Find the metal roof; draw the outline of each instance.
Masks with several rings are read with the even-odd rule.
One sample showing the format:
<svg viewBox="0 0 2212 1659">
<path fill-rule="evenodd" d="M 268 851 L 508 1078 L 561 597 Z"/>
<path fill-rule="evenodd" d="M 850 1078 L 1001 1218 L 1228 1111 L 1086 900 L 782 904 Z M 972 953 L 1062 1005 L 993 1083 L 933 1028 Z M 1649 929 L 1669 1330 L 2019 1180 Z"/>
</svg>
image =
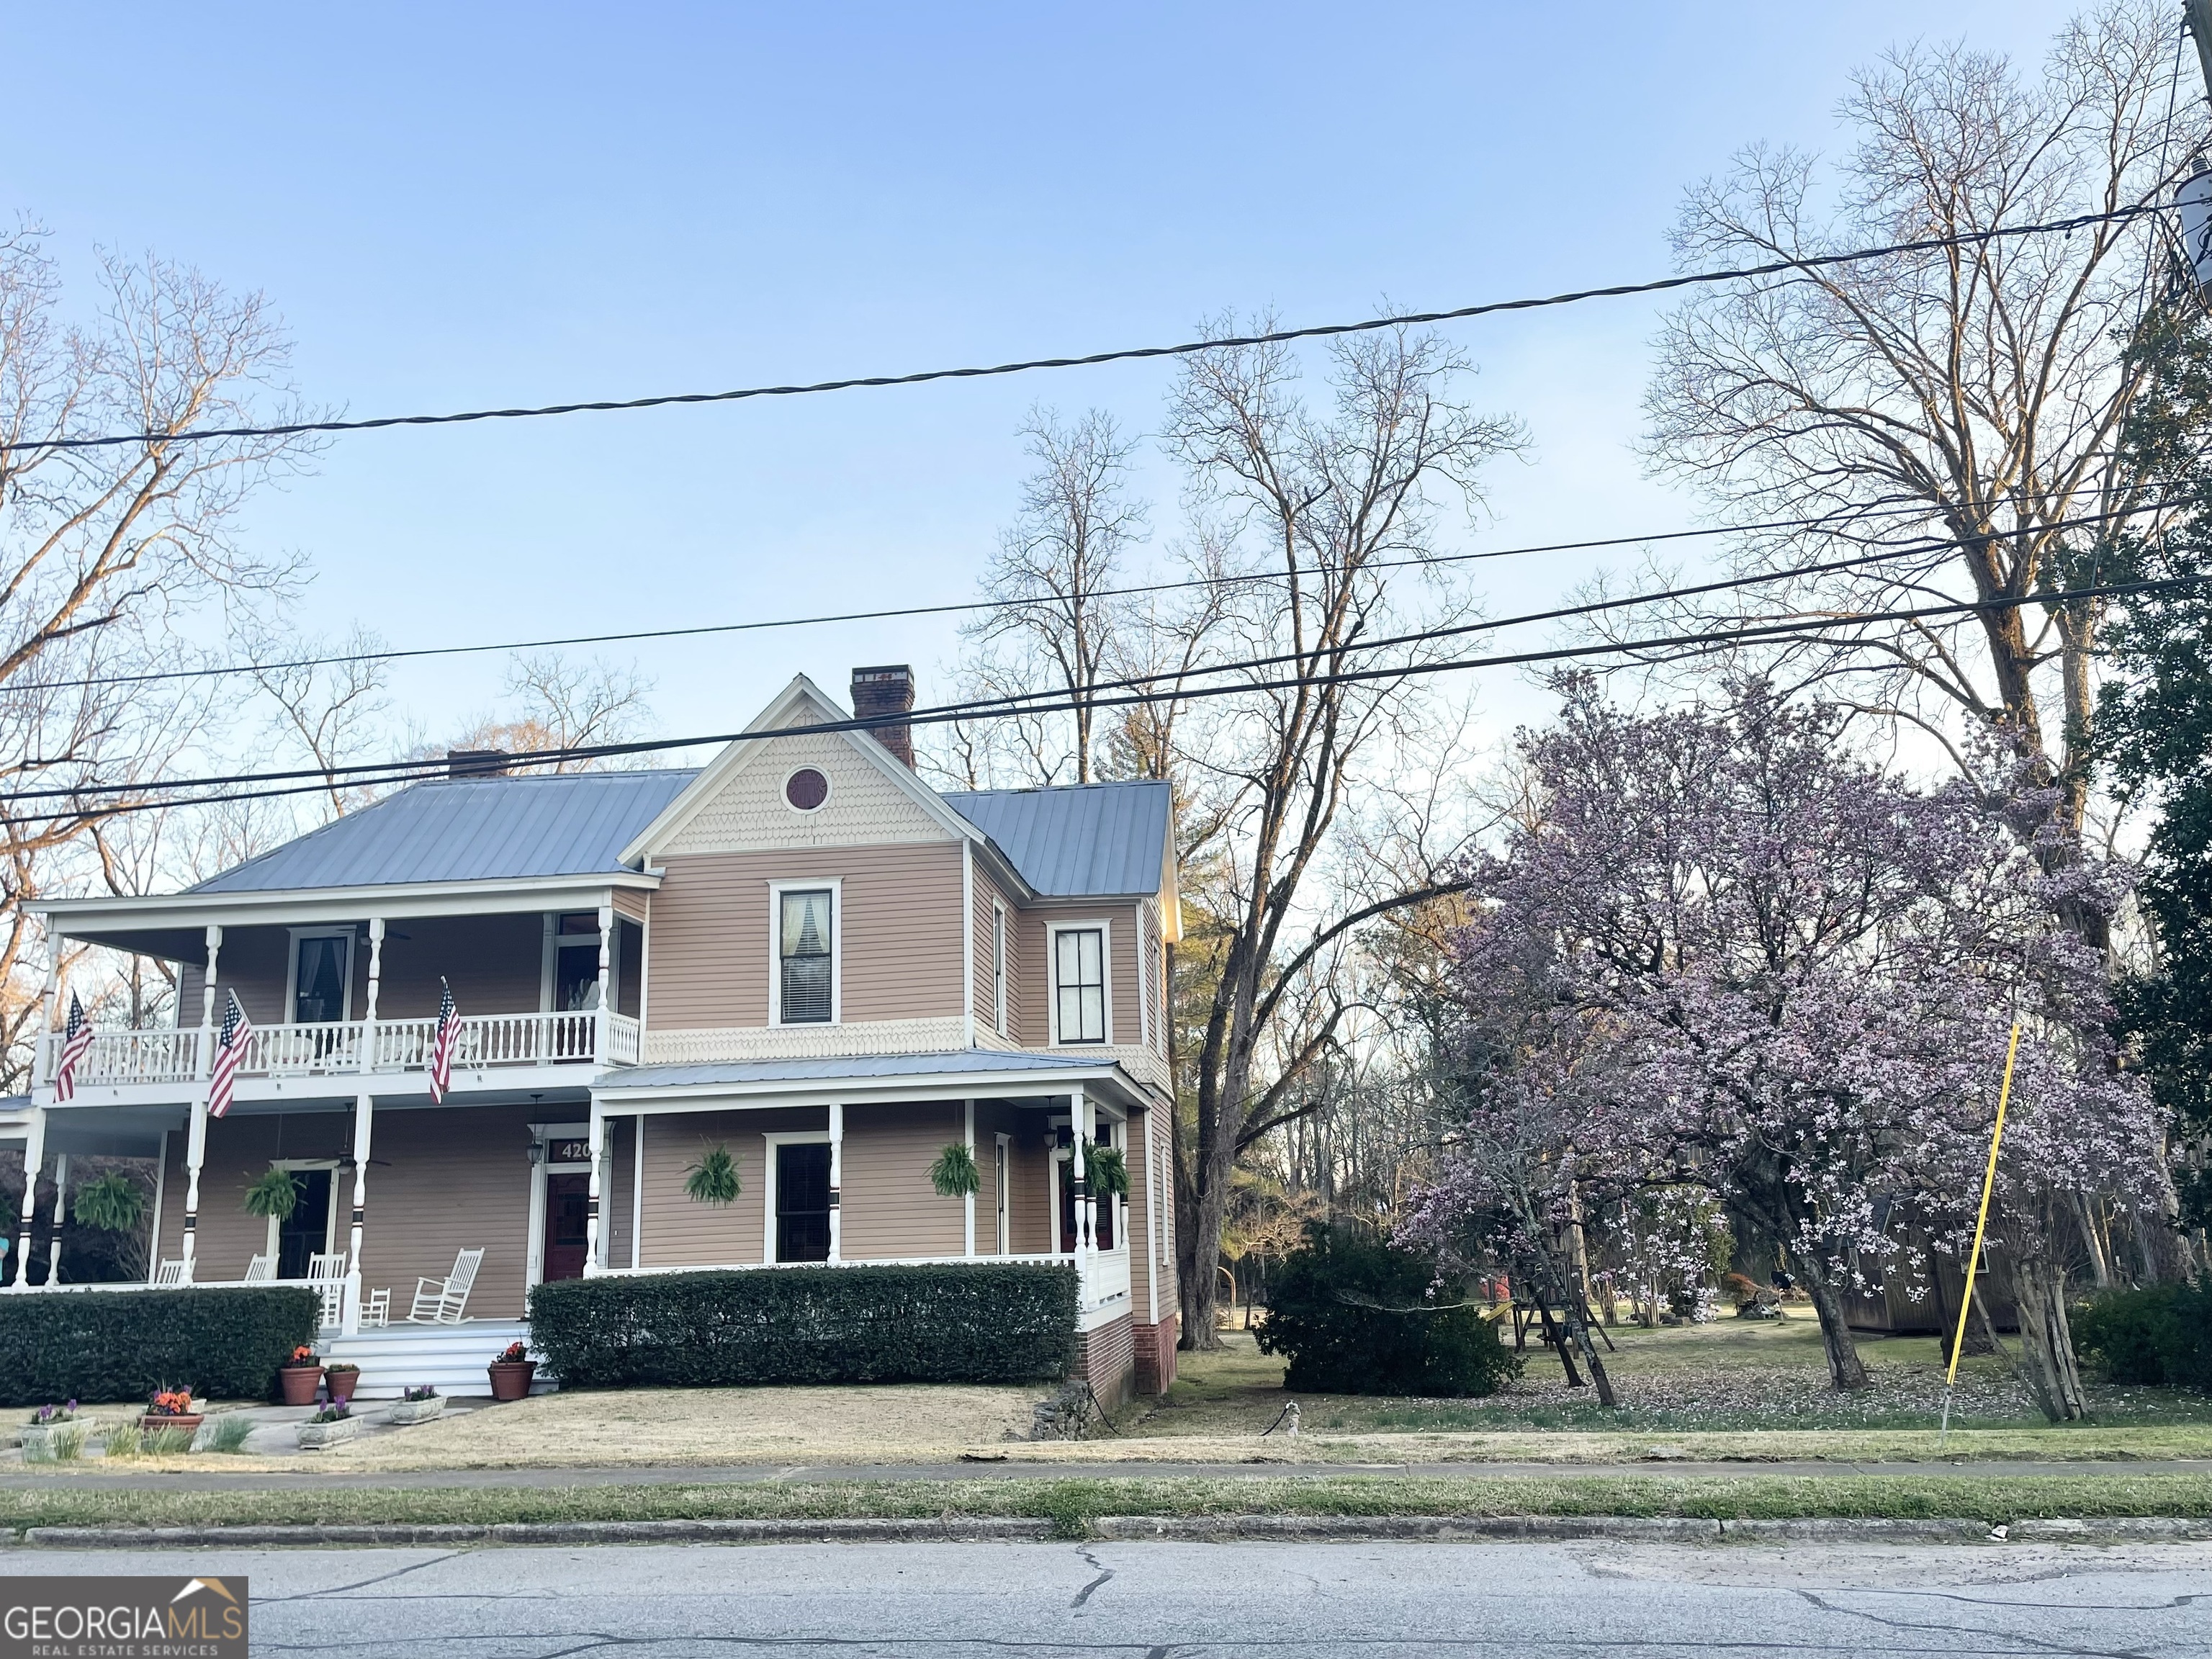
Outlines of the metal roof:
<svg viewBox="0 0 2212 1659">
<path fill-rule="evenodd" d="M 692 769 L 520 777 L 477 777 L 418 783 L 186 890 L 194 894 L 234 894 L 591 874 L 621 871 L 620 854 L 699 774 Z M 1164 782 L 1136 781 L 1026 790 L 952 793 L 942 799 L 991 840 L 1037 893 L 1052 897 L 1150 894 L 1159 887 L 1169 834 L 1170 789 Z"/>
<path fill-rule="evenodd" d="M 642 1066 L 602 1072 L 592 1086 L 602 1092 L 629 1088 L 663 1088 L 749 1083 L 837 1081 L 965 1073 L 1000 1076 L 1097 1070 L 1114 1063 L 1109 1055 L 1052 1054 L 979 1049 L 963 1049 L 939 1052 Z"/>
<path fill-rule="evenodd" d="M 534 777 L 482 777 L 418 783 L 198 884 L 187 891 L 214 894 L 533 878 L 618 872 L 623 848 L 697 775 L 693 769 L 587 773 Z"/>
<path fill-rule="evenodd" d="M 1159 890 L 1166 858 L 1171 792 L 1164 781 L 1131 781 L 1037 789 L 946 793 L 945 801 L 989 836 L 1032 888 L 1041 895 L 1092 896 L 1152 893 Z"/>
</svg>

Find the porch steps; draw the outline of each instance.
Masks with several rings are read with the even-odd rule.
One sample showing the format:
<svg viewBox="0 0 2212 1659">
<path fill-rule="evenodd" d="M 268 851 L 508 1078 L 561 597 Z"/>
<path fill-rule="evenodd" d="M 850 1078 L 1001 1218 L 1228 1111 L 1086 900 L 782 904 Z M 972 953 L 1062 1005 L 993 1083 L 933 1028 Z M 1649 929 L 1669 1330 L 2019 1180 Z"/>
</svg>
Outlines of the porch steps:
<svg viewBox="0 0 2212 1659">
<path fill-rule="evenodd" d="M 529 1328 L 524 1321 L 469 1320 L 457 1325 L 399 1324 L 365 1329 L 355 1336 L 330 1335 L 321 1344 L 325 1361 L 346 1360 L 362 1368 L 355 1397 L 365 1399 L 396 1399 L 407 1386 L 433 1386 L 443 1395 L 488 1397 L 490 1393 L 487 1366 L 499 1352 L 516 1340 L 528 1342 Z M 542 1380 L 533 1387 L 533 1393 L 549 1391 L 556 1385 Z"/>
</svg>

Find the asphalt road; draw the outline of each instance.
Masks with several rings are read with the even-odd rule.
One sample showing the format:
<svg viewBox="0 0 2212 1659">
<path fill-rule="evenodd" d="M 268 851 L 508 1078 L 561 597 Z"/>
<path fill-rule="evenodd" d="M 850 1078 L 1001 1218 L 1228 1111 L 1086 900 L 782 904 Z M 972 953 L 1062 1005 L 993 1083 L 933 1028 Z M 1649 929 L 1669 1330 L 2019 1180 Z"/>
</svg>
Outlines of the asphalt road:
<svg viewBox="0 0 2212 1659">
<path fill-rule="evenodd" d="M 952 1544 L 216 1552 L 25 1552 L 8 1558 L 12 1572 L 247 1574 L 256 1654 L 362 1659 L 557 1659 L 600 1654 L 638 1659 L 746 1655 L 1052 1659 L 1058 1656 L 1356 1656 L 1540 1655 L 1548 1659 L 1699 1655 L 2093 1655 L 2163 1659 L 2212 1654 L 2212 1547 L 1662 1547 L 1596 1542 L 1559 1544 Z"/>
</svg>

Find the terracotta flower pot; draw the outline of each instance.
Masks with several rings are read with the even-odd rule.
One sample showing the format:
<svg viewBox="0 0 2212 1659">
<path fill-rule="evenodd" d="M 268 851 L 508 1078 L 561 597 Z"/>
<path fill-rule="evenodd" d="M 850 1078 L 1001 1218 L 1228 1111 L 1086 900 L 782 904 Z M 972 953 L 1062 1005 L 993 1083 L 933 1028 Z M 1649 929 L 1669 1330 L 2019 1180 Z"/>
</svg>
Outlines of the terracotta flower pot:
<svg viewBox="0 0 2212 1659">
<path fill-rule="evenodd" d="M 333 1402 L 347 1402 L 350 1401 L 359 1382 L 361 1374 L 358 1370 L 343 1370 L 326 1369 L 325 1374 L 328 1384 L 330 1397 Z"/>
<path fill-rule="evenodd" d="M 149 1433 L 171 1430 L 181 1431 L 188 1434 L 195 1433 L 204 1420 L 204 1413 L 168 1414 L 143 1413 L 138 1422 L 142 1431 Z"/>
<path fill-rule="evenodd" d="M 508 1402 L 523 1400 L 528 1395 L 537 1363 L 534 1359 L 519 1362 L 495 1362 L 487 1366 L 493 1398 L 495 1401 Z"/>
<path fill-rule="evenodd" d="M 319 1386 L 324 1374 L 323 1367 L 319 1364 L 289 1364 L 279 1367 L 283 1403 L 289 1406 L 312 1405 L 315 1401 Z"/>
</svg>

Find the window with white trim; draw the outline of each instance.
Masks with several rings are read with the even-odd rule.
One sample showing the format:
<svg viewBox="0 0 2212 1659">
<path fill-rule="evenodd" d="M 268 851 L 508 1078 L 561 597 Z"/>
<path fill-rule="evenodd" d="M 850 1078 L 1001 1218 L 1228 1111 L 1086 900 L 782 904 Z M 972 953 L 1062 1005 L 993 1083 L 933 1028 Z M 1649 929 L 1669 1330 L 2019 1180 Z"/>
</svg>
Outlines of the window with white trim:
<svg viewBox="0 0 2212 1659">
<path fill-rule="evenodd" d="M 1060 1043 L 1104 1043 L 1109 1040 L 1106 1024 L 1105 933 L 1103 927 L 1061 927 L 1054 933 L 1054 968 L 1055 1006 L 1055 1041 Z"/>
<path fill-rule="evenodd" d="M 778 1024 L 827 1024 L 833 1023 L 835 968 L 834 892 L 833 889 L 783 889 L 778 895 Z"/>
<path fill-rule="evenodd" d="M 992 972 L 995 1031 L 1001 1036 L 1007 1035 L 1009 1022 L 1007 961 L 1007 913 L 1005 906 L 994 902 L 993 906 L 993 944 Z"/>
</svg>

